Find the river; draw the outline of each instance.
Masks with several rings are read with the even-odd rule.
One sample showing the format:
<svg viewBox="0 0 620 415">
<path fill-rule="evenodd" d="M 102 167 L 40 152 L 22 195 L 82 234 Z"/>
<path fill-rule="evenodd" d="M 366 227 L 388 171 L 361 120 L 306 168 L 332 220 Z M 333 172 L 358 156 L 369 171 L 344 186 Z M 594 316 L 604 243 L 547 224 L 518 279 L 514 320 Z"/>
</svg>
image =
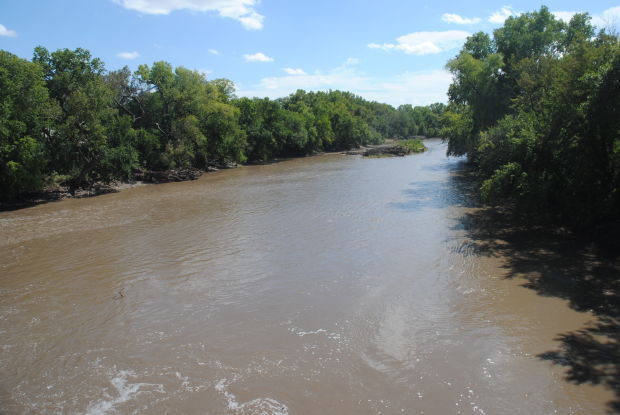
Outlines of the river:
<svg viewBox="0 0 620 415">
<path fill-rule="evenodd" d="M 183 414 L 604 414 L 614 396 L 608 388 L 567 381 L 565 368 L 539 356 L 559 347 L 557 335 L 578 330 L 597 318 L 593 311 L 575 311 L 566 299 L 540 293 L 525 284 L 527 275 L 517 275 L 505 251 L 480 249 L 486 243 L 504 243 L 472 232 L 467 218 L 477 212 L 461 159 L 446 157 L 443 142 L 429 139 L 427 153 L 400 158 L 364 159 L 358 156 L 331 154 L 215 172 L 191 182 L 142 186 L 89 199 L 73 199 L 0 214 L 0 414 Z"/>
</svg>

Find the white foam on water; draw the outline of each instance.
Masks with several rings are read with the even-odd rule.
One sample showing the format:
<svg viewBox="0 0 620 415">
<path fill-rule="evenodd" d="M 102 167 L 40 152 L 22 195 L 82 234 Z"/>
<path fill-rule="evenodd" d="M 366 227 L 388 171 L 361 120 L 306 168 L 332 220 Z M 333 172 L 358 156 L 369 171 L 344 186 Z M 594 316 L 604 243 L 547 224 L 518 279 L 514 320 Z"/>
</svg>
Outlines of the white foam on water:
<svg viewBox="0 0 620 415">
<path fill-rule="evenodd" d="M 341 336 L 339 333 L 333 332 L 328 332 L 326 329 L 320 328 L 316 330 L 310 331 L 303 331 L 293 327 L 288 329 L 290 330 L 289 331 L 299 336 L 299 337 L 303 337 L 309 335 L 322 334 L 324 333 L 329 339 L 338 341 L 341 340 Z"/>
<path fill-rule="evenodd" d="M 222 379 L 215 385 L 215 389 L 226 398 L 228 408 L 235 414 L 248 415 L 287 415 L 289 414 L 287 406 L 271 398 L 257 398 L 244 403 L 239 403 L 235 395 L 227 389 L 230 383 L 227 379 Z"/>
<path fill-rule="evenodd" d="M 300 331 L 296 333 L 298 336 L 302 337 L 308 335 L 323 333 L 327 332 L 326 331 L 325 329 L 317 329 L 319 330 L 311 331 Z"/>
<path fill-rule="evenodd" d="M 113 397 L 108 395 L 110 399 L 104 399 L 94 404 L 89 405 L 84 415 L 103 415 L 108 413 L 114 409 L 118 405 L 128 401 L 135 397 L 139 392 L 146 392 L 146 390 L 140 390 L 149 387 L 156 392 L 164 393 L 163 385 L 159 384 L 139 383 L 128 383 L 127 378 L 129 375 L 133 375 L 132 371 L 122 370 L 114 377 L 110 381 L 118 393 L 118 397 Z"/>
</svg>

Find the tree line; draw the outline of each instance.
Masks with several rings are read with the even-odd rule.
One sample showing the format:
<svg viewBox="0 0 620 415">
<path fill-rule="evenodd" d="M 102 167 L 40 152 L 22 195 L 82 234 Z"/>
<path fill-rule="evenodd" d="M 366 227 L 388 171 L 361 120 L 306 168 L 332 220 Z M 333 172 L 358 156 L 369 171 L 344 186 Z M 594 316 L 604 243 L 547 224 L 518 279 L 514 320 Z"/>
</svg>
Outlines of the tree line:
<svg viewBox="0 0 620 415">
<path fill-rule="evenodd" d="M 436 136 L 440 129 L 440 120 L 446 105 L 436 104 L 425 107 L 402 106 L 395 108 L 386 104 L 368 101 L 351 93 L 342 91 L 308 92 L 300 90 L 282 99 L 237 98 L 233 82 L 226 79 L 207 80 L 204 74 L 162 61 L 140 66 L 134 73 L 128 67 L 107 72 L 103 62 L 84 49 L 50 51 L 38 46 L 31 62 L 0 50 L 0 200 L 9 200 L 25 192 L 35 191 L 51 184 L 64 184 L 72 191 L 98 182 L 131 181 L 139 171 L 180 169 L 189 167 L 197 169 L 248 162 L 267 162 L 278 157 L 301 156 L 323 151 L 343 150 L 381 142 L 386 138 L 408 138 L 418 135 Z"/>
<path fill-rule="evenodd" d="M 448 62 L 447 67 L 453 75 L 453 82 L 449 88 L 449 104 L 445 113 L 442 134 L 448 141 L 448 153 L 454 155 L 466 155 L 481 179 L 481 195 L 486 202 L 508 204 L 532 220 L 583 227 L 620 218 L 620 45 L 618 36 L 608 30 L 595 31 L 587 14 L 575 14 L 568 23 L 559 20 L 544 6 L 540 10 L 507 19 L 502 27 L 495 30 L 492 36 L 482 32 L 470 36 L 457 56 Z"/>
</svg>

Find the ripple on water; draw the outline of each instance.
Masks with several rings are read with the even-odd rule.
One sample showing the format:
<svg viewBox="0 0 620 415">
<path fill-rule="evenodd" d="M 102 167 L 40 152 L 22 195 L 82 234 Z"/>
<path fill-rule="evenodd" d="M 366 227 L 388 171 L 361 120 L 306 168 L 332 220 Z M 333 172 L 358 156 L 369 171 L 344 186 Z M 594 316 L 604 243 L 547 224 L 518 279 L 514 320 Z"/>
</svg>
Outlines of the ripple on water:
<svg viewBox="0 0 620 415">
<path fill-rule="evenodd" d="M 219 381 L 215 386 L 215 389 L 226 399 L 228 409 L 232 411 L 233 414 L 248 415 L 289 415 L 288 407 L 274 399 L 266 397 L 264 398 L 258 398 L 242 403 L 238 402 L 236 395 L 229 391 L 229 387 L 232 382 L 225 378 Z"/>
<path fill-rule="evenodd" d="M 0 413 L 118 413 L 301 414 L 438 413 L 554 413 L 595 414 L 606 398 L 577 395 L 534 356 L 552 347 L 551 332 L 574 330 L 565 303 L 548 309 L 540 304 L 547 299 L 515 295 L 524 290 L 514 282 L 506 283 L 501 251 L 496 258 L 480 241 L 470 239 L 468 223 L 461 218 L 469 209 L 463 182 L 457 179 L 458 160 L 445 158 L 445 145 L 430 140 L 428 153 L 408 158 L 367 160 L 336 155 L 293 160 L 268 166 L 247 167 L 206 175 L 198 181 L 138 188 L 89 200 L 73 200 L 0 214 Z M 595 409 L 570 411 L 577 399 Z M 547 318 L 548 330 L 538 321 Z"/>
</svg>

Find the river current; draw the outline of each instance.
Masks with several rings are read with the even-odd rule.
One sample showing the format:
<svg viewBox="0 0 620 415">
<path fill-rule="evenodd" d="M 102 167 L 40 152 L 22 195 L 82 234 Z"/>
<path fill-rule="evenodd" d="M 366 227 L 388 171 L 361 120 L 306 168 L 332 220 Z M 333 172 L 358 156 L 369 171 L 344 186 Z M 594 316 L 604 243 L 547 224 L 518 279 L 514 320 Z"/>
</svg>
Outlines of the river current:
<svg viewBox="0 0 620 415">
<path fill-rule="evenodd" d="M 557 335 L 579 329 L 594 318 L 593 313 L 573 311 L 565 299 L 540 295 L 510 270 L 510 260 L 500 250 L 484 251 L 466 219 L 477 211 L 462 159 L 446 157 L 443 142 L 429 139 L 427 153 L 400 158 L 365 159 L 358 156 L 331 154 L 210 173 L 193 182 L 140 186 L 95 198 L 67 200 L 0 214 L 0 414 L 482 414 L 604 414 L 613 395 L 603 387 L 566 381 L 565 368 L 539 356 L 558 347 Z"/>
</svg>

